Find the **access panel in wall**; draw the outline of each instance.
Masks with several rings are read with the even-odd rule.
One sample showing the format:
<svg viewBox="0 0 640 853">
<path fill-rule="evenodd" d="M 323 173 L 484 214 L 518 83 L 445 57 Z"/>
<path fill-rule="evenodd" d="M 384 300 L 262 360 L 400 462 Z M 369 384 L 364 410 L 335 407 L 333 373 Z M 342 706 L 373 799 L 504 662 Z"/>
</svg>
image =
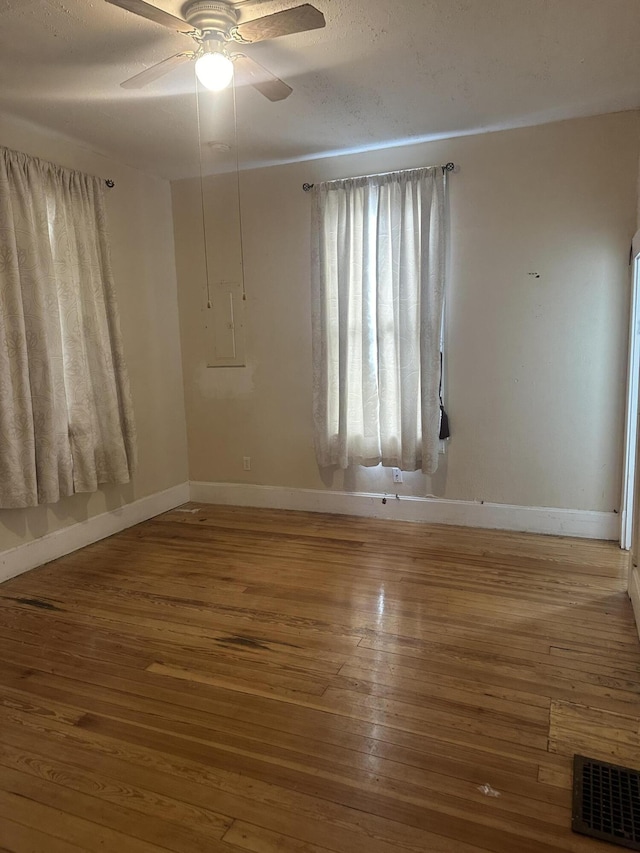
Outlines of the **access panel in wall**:
<svg viewBox="0 0 640 853">
<path fill-rule="evenodd" d="M 239 282 L 224 281 L 216 284 L 210 293 L 209 308 L 204 312 L 207 362 L 207 367 L 228 367 L 245 366 L 244 302 L 242 287 Z"/>
</svg>

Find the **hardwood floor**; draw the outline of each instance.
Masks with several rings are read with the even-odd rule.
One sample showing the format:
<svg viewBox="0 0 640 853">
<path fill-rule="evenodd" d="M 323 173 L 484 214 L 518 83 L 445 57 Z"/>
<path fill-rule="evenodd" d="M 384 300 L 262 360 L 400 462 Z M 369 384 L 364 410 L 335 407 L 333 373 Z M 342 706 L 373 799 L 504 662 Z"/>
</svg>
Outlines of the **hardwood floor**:
<svg viewBox="0 0 640 853">
<path fill-rule="evenodd" d="M 570 832 L 571 758 L 575 751 L 640 767 L 640 647 L 625 589 L 626 560 L 615 544 L 320 515 L 189 504 L 0 586 L 0 849 L 20 853 L 191 851 L 253 853 L 583 853 L 617 849 Z"/>
</svg>

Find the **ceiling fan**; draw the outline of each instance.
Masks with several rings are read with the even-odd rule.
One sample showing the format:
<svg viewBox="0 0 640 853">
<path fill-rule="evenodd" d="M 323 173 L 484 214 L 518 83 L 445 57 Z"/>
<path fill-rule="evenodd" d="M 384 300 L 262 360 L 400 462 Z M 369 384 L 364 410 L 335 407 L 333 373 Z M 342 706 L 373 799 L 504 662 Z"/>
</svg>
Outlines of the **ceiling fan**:
<svg viewBox="0 0 640 853">
<path fill-rule="evenodd" d="M 196 42 L 195 49 L 180 52 L 152 66 L 123 82 L 122 87 L 130 89 L 142 88 L 187 61 L 196 61 L 196 74 L 203 85 L 217 92 L 228 86 L 234 74 L 240 84 L 250 84 L 271 101 L 278 101 L 290 96 L 292 88 L 243 52 L 228 52 L 227 44 L 232 43 L 243 45 L 318 28 L 325 27 L 324 14 L 310 4 L 305 4 L 258 18 L 238 23 L 239 13 L 232 3 L 225 0 L 192 0 L 183 9 L 184 18 L 177 17 L 143 0 L 105 0 L 107 2 L 190 37 Z"/>
</svg>

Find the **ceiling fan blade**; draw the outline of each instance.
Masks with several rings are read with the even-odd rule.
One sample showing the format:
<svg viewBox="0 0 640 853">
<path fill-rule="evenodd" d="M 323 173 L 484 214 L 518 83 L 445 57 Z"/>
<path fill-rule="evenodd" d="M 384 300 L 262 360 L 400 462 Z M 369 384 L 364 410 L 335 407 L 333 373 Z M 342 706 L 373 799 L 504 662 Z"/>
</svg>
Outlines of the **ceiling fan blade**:
<svg viewBox="0 0 640 853">
<path fill-rule="evenodd" d="M 143 0 L 105 0 L 109 3 L 171 29 L 189 35 L 194 34 L 201 35 L 200 31 L 192 25 L 182 19 L 175 16 Z"/>
<path fill-rule="evenodd" d="M 185 62 L 195 58 L 195 52 L 191 51 L 187 51 L 172 56 L 150 67 L 121 83 L 121 87 L 128 89 L 138 89 L 143 87 L 168 73 L 172 70 Z"/>
<path fill-rule="evenodd" d="M 236 85 L 251 85 L 265 97 L 274 102 L 287 98 L 294 91 L 290 86 L 267 70 L 253 59 L 243 54 L 235 54 L 232 58 L 234 62 L 234 72 Z"/>
<path fill-rule="evenodd" d="M 233 38 L 242 43 L 251 43 L 324 27 L 326 23 L 323 13 L 308 3 L 296 7 L 242 23 L 232 28 L 231 34 Z"/>
</svg>

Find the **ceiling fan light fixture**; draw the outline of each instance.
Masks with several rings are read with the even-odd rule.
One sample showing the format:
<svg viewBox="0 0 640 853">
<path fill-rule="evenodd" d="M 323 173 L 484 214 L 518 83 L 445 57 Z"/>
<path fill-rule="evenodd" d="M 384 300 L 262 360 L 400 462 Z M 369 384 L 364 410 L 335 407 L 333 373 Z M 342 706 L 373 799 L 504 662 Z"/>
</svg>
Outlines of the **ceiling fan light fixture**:
<svg viewBox="0 0 640 853">
<path fill-rule="evenodd" d="M 233 62 L 224 54 L 217 51 L 203 53 L 197 60 L 195 66 L 196 75 L 203 86 L 213 91 L 221 91 L 229 86 L 233 77 Z"/>
</svg>

